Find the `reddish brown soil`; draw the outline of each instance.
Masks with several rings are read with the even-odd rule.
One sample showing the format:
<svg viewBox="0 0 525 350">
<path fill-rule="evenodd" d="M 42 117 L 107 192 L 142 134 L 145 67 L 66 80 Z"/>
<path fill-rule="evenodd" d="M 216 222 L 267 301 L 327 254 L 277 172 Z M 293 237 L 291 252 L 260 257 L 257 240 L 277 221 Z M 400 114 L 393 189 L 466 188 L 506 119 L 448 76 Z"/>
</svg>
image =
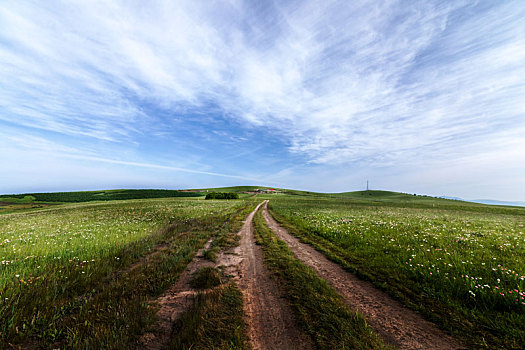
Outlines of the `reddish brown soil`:
<svg viewBox="0 0 525 350">
<path fill-rule="evenodd" d="M 190 281 L 193 275 L 201 268 L 207 266 L 212 266 L 215 264 L 203 257 L 203 252 L 209 248 L 214 239 L 210 239 L 203 248 L 198 251 L 195 257 L 188 265 L 175 284 L 160 297 L 157 301 L 160 307 L 157 314 L 159 319 L 154 332 L 145 334 L 141 339 L 140 349 L 153 349 L 157 350 L 169 348 L 169 344 L 174 323 L 193 303 L 193 296 L 197 293 L 190 285 Z"/>
<path fill-rule="evenodd" d="M 239 233 L 241 237 L 240 245 L 237 249 L 238 254 L 243 258 L 240 267 L 240 275 L 239 286 L 243 292 L 244 306 L 247 318 L 248 330 L 251 345 L 254 350 L 261 349 L 313 349 L 312 341 L 306 334 L 302 333 L 294 318 L 290 304 L 283 296 L 275 279 L 272 279 L 268 271 L 264 266 L 262 252 L 260 246 L 256 245 L 253 230 L 253 217 L 260 205 L 248 216 L 243 227 Z"/>
<path fill-rule="evenodd" d="M 321 278 L 325 279 L 337 292 L 341 294 L 350 308 L 359 312 L 366 317 L 369 323 L 383 338 L 386 342 L 403 349 L 464 349 L 457 340 L 446 334 L 435 325 L 425 320 L 422 316 L 407 308 L 383 292 L 374 287 L 371 283 L 361 280 L 338 265 L 330 261 L 321 253 L 311 246 L 300 241 L 277 223 L 269 213 L 266 201 L 263 214 L 268 225 L 280 239 L 284 240 L 298 259 L 315 270 Z"/>
</svg>

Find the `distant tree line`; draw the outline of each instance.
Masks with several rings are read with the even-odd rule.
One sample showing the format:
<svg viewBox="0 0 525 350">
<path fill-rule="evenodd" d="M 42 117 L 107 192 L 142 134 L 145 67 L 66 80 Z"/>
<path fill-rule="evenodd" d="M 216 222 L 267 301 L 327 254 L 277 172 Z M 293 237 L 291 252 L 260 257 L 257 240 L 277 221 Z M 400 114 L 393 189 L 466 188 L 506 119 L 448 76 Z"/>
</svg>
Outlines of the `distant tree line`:
<svg viewBox="0 0 525 350">
<path fill-rule="evenodd" d="M 238 199 L 239 197 L 240 196 L 236 193 L 232 192 L 210 192 L 212 193 L 208 193 L 205 198 L 206 200 L 211 199 Z"/>
<path fill-rule="evenodd" d="M 196 197 L 204 195 L 198 192 L 187 192 L 172 190 L 160 190 L 146 189 L 144 190 L 128 190 L 106 191 L 65 192 L 43 193 L 34 193 L 15 195 L 6 195 L 5 197 L 25 199 L 29 196 L 34 197 L 34 201 L 45 202 L 77 202 L 100 201 L 135 199 L 162 198 L 175 197 Z"/>
<path fill-rule="evenodd" d="M 35 197 L 27 195 L 26 195 L 22 197 L 15 197 L 11 196 L 7 197 L 0 197 L 0 202 L 17 204 L 21 204 L 32 203 L 35 201 Z"/>
</svg>

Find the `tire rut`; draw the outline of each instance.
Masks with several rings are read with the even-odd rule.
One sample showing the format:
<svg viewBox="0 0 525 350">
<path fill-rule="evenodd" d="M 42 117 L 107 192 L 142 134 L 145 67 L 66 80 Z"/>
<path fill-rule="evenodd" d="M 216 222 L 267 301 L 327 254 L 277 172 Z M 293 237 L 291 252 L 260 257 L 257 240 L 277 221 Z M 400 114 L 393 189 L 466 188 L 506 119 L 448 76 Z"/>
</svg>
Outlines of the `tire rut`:
<svg viewBox="0 0 525 350">
<path fill-rule="evenodd" d="M 236 249 L 242 260 L 239 273 L 239 286 L 242 292 L 245 311 L 247 317 L 248 333 L 251 345 L 254 350 L 263 349 L 314 349 L 313 344 L 310 337 L 301 331 L 294 317 L 292 309 L 288 301 L 284 297 L 275 279 L 273 279 L 263 263 L 263 254 L 260 246 L 256 245 L 253 224 L 253 216 L 262 204 L 262 202 L 247 218 L 239 234 L 241 238 L 240 245 Z"/>
<path fill-rule="evenodd" d="M 399 302 L 367 282 L 346 271 L 339 265 L 329 260 L 321 253 L 311 246 L 300 241 L 277 223 L 269 213 L 266 201 L 263 211 L 264 219 L 273 232 L 288 245 L 298 259 L 315 270 L 321 278 L 325 279 L 336 291 L 342 295 L 347 305 L 352 309 L 359 312 L 366 317 L 369 323 L 382 337 L 386 342 L 402 349 L 465 349 L 458 341 L 444 332 L 415 312 L 405 307 Z"/>
<path fill-rule="evenodd" d="M 156 327 L 155 332 L 144 334 L 141 338 L 139 349 L 155 350 L 167 349 L 172 336 L 173 326 L 178 318 L 192 306 L 193 302 L 193 298 L 197 292 L 190 285 L 191 278 L 200 268 L 215 265 L 214 263 L 204 258 L 203 254 L 212 244 L 214 237 L 212 237 L 206 243 L 204 247 L 198 250 L 193 260 L 187 266 L 175 284 L 160 297 L 156 300 L 160 307 L 157 313 L 158 320 Z"/>
</svg>

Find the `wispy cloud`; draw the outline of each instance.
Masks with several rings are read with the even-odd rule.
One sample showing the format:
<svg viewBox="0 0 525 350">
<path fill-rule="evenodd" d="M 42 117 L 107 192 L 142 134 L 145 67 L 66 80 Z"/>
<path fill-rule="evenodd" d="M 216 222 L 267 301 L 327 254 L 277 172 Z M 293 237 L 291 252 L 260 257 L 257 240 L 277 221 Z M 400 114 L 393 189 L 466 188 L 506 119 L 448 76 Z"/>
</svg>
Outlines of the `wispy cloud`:
<svg viewBox="0 0 525 350">
<path fill-rule="evenodd" d="M 229 174 L 216 173 L 216 172 L 201 171 L 197 169 L 190 169 L 178 167 L 155 164 L 136 162 L 124 161 L 120 160 L 95 157 L 83 156 L 71 154 L 66 154 L 65 157 L 70 158 L 92 161 L 136 167 L 156 169 L 169 170 L 193 174 L 208 175 L 216 177 L 224 177 L 228 178 L 261 183 L 265 181 L 264 179 L 258 178 L 241 176 Z"/>
<path fill-rule="evenodd" d="M 6 153 L 21 151 L 24 152 L 32 152 L 34 156 L 43 160 L 50 159 L 67 159 L 87 161 L 93 163 L 105 163 L 140 168 L 167 170 L 192 174 L 205 175 L 216 177 L 221 177 L 246 181 L 262 183 L 264 179 L 260 178 L 231 174 L 227 174 L 195 169 L 160 164 L 121 160 L 104 157 L 97 153 L 96 150 L 86 151 L 86 149 L 81 149 L 65 146 L 61 144 L 42 137 L 26 135 L 21 136 L 13 133 L 14 129 L 9 129 L 7 133 L 0 131 L 0 147 Z"/>
<path fill-rule="evenodd" d="M 301 157 L 311 164 L 331 166 L 410 166 L 471 159 L 512 154 L 515 146 L 522 144 L 525 127 L 525 49 L 525 8 L 520 1 L 493 2 L 363 1 L 292 1 L 267 3 L 234 0 L 226 2 L 159 1 L 145 5 L 139 2 L 103 1 L 76 3 L 54 1 L 38 2 L 7 2 L 0 11 L 0 120 L 22 127 L 45 130 L 99 142 L 130 143 L 177 129 L 183 119 L 190 115 L 205 124 L 218 117 L 281 137 L 289 155 Z"/>
</svg>

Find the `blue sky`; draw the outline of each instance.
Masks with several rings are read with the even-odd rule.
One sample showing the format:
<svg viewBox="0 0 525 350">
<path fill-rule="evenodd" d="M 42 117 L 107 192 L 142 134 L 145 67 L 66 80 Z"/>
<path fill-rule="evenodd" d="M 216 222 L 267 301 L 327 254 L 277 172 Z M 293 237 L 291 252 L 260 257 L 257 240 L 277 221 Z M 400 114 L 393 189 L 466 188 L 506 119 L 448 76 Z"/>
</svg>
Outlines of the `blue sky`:
<svg viewBox="0 0 525 350">
<path fill-rule="evenodd" d="M 181 1 L 6 1 L 0 9 L 0 193 L 118 188 L 188 188 L 250 184 L 333 192 L 363 189 L 368 178 L 372 188 L 436 195 L 525 201 L 525 3 L 521 1 Z"/>
</svg>

